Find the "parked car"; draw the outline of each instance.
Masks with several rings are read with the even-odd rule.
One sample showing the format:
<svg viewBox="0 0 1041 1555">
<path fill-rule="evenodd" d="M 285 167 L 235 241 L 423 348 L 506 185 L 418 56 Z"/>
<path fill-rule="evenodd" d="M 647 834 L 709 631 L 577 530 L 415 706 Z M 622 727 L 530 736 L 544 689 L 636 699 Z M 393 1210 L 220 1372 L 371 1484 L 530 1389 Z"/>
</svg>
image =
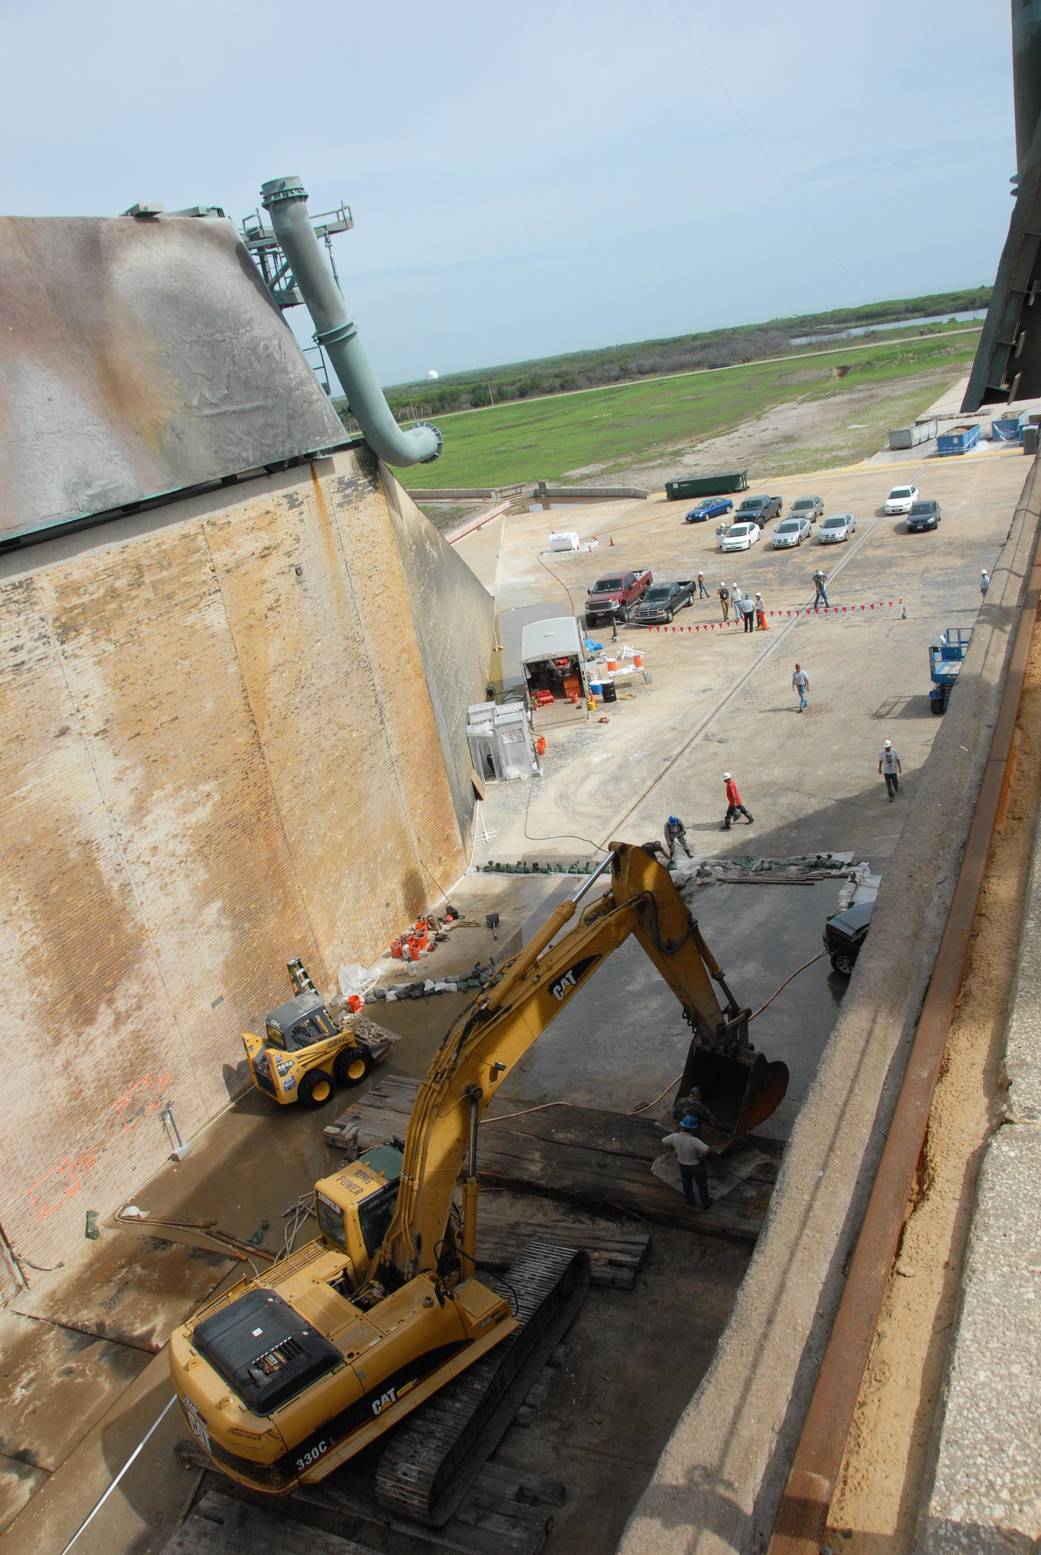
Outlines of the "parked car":
<svg viewBox="0 0 1041 1555">
<path fill-rule="evenodd" d="M 790 510 L 790 516 L 806 517 L 812 525 L 818 518 L 823 516 L 824 510 L 823 500 L 818 496 L 797 498 L 792 504 Z"/>
<path fill-rule="evenodd" d="M 654 584 L 646 593 L 633 612 L 633 620 L 644 624 L 665 623 L 671 622 L 675 613 L 684 607 L 692 605 L 696 581 L 687 579 Z"/>
<path fill-rule="evenodd" d="M 856 520 L 850 512 L 831 515 L 824 519 L 818 530 L 817 538 L 820 544 L 836 543 L 847 541 L 856 528 Z"/>
<path fill-rule="evenodd" d="M 761 529 L 774 518 L 780 516 L 784 500 L 779 496 L 752 496 L 742 501 L 735 516 L 735 522 L 754 519 Z"/>
<path fill-rule="evenodd" d="M 940 504 L 934 500 L 920 500 L 913 503 L 908 513 L 906 526 L 908 531 L 919 531 L 936 528 L 940 522 L 942 514 Z"/>
<path fill-rule="evenodd" d="M 597 581 L 589 591 L 585 605 L 585 621 L 587 626 L 627 620 L 631 609 L 641 600 L 653 581 L 651 570 L 630 570 L 608 575 Z"/>
<path fill-rule="evenodd" d="M 698 504 L 686 513 L 685 521 L 689 523 L 696 523 L 730 513 L 733 509 L 734 503 L 729 497 L 718 496 L 708 498 Z"/>
<path fill-rule="evenodd" d="M 812 532 L 810 519 L 802 514 L 796 514 L 793 510 L 789 517 L 781 521 L 774 530 L 770 541 L 774 548 L 786 548 L 800 545 L 803 540 L 811 537 Z"/>
<path fill-rule="evenodd" d="M 827 919 L 823 939 L 834 971 L 847 977 L 851 974 L 869 929 L 874 907 L 874 901 L 857 903 Z"/>
<path fill-rule="evenodd" d="M 905 514 L 909 512 L 912 506 L 919 498 L 918 488 L 913 485 L 905 485 L 892 488 L 885 502 L 884 511 L 887 515 Z"/>
<path fill-rule="evenodd" d="M 760 539 L 760 528 L 757 522 L 750 519 L 746 521 L 736 521 L 729 526 L 720 538 L 720 551 L 727 552 L 747 550 Z"/>
</svg>

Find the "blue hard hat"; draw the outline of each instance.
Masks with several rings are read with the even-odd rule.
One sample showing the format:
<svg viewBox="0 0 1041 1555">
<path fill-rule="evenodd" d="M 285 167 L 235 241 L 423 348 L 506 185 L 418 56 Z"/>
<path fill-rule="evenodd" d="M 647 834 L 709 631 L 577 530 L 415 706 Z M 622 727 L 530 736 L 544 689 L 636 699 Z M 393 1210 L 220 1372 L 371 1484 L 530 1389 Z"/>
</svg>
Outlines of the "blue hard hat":
<svg viewBox="0 0 1041 1555">
<path fill-rule="evenodd" d="M 674 826 L 679 824 L 677 816 L 671 815 L 668 818 L 668 823 Z"/>
<path fill-rule="evenodd" d="M 687 1114 L 681 1121 L 681 1128 L 693 1131 L 700 1127 L 700 1121 L 696 1115 L 692 1114 Z"/>
</svg>

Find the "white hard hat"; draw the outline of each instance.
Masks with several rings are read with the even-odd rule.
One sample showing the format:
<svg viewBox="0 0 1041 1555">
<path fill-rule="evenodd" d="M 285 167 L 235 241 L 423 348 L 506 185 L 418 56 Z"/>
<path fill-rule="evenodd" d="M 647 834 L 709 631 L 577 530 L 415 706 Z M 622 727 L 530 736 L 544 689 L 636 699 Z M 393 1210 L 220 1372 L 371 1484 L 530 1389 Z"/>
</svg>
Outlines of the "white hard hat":
<svg viewBox="0 0 1041 1555">
<path fill-rule="evenodd" d="M 884 748 L 888 749 L 892 747 L 892 742 L 888 739 L 884 741 Z"/>
<path fill-rule="evenodd" d="M 728 771 L 723 773 L 723 778 L 725 782 L 731 780 L 731 773 Z"/>
</svg>

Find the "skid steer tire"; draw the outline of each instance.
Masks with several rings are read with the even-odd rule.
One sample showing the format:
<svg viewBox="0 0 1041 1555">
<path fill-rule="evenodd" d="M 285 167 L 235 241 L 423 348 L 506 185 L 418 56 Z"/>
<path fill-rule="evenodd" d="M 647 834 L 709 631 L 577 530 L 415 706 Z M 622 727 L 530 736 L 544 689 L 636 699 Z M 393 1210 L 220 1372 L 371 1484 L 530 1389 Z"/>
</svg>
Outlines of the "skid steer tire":
<svg viewBox="0 0 1041 1555">
<path fill-rule="evenodd" d="M 362 1083 L 370 1072 L 372 1065 L 371 1055 L 361 1046 L 344 1048 L 334 1059 L 333 1074 L 337 1084 L 352 1088 Z"/>
<path fill-rule="evenodd" d="M 332 1097 L 334 1089 L 331 1077 L 321 1069 L 314 1069 L 304 1076 L 298 1087 L 298 1099 L 301 1104 L 314 1109 L 324 1106 Z"/>
</svg>

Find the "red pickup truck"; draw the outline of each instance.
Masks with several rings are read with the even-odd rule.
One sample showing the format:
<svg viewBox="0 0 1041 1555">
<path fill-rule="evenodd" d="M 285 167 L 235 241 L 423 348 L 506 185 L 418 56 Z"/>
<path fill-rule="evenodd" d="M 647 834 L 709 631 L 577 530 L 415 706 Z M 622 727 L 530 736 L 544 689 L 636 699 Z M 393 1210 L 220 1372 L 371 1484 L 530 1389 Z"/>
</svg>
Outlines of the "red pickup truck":
<svg viewBox="0 0 1041 1555">
<path fill-rule="evenodd" d="M 585 606 L 585 621 L 587 626 L 627 620 L 631 610 L 643 597 L 654 579 L 651 570 L 629 570 L 608 575 L 597 581 L 588 593 Z"/>
</svg>

